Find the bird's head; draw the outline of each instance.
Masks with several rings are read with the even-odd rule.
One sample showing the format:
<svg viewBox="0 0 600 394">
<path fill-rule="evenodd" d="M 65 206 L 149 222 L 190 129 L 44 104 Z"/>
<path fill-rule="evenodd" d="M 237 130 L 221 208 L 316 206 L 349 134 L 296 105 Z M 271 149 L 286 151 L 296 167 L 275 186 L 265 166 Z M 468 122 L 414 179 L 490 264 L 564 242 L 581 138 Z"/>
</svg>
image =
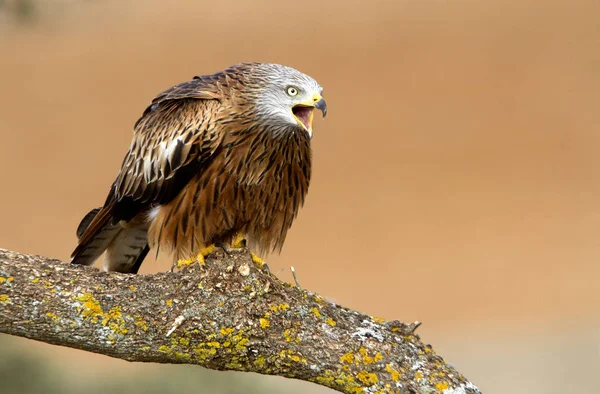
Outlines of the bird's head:
<svg viewBox="0 0 600 394">
<path fill-rule="evenodd" d="M 264 123 L 285 129 L 295 128 L 303 130 L 312 138 L 312 125 L 315 109 L 320 110 L 325 118 L 327 111 L 326 103 L 321 95 L 323 88 L 311 77 L 292 68 L 277 64 L 262 63 L 256 65 L 252 70 L 252 77 L 260 81 L 256 96 L 257 114 Z"/>
</svg>

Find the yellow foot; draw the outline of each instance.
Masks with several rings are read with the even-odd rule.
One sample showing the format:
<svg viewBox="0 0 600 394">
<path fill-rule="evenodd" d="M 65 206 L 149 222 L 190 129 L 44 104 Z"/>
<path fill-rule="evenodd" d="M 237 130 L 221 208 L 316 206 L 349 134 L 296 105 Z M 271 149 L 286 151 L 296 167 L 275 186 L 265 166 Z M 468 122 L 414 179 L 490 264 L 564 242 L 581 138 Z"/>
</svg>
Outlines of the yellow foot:
<svg viewBox="0 0 600 394">
<path fill-rule="evenodd" d="M 246 247 L 246 241 L 242 234 L 237 234 L 235 238 L 231 244 L 231 248 L 239 249 L 242 248 Z"/>
<path fill-rule="evenodd" d="M 193 264 L 197 262 L 201 266 L 205 265 L 205 258 L 213 252 L 215 248 L 215 245 L 210 245 L 201 249 L 197 256 L 187 259 L 181 259 L 176 262 L 176 267 L 179 268 Z"/>
<path fill-rule="evenodd" d="M 250 251 L 251 258 L 256 267 L 267 272 L 271 272 L 270 271 L 266 262 L 257 255 L 251 252 Z"/>
</svg>

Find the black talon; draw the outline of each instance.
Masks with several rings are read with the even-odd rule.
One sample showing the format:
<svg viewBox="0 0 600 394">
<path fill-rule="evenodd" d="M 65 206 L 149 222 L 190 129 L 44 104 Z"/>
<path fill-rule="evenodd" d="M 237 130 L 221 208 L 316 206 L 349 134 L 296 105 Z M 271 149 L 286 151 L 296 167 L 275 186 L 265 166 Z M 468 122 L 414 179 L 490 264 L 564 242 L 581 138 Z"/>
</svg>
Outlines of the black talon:
<svg viewBox="0 0 600 394">
<path fill-rule="evenodd" d="M 225 253 L 229 258 L 231 255 L 229 251 L 227 246 L 225 244 L 221 243 L 214 243 L 215 246 L 221 248 Z"/>
</svg>

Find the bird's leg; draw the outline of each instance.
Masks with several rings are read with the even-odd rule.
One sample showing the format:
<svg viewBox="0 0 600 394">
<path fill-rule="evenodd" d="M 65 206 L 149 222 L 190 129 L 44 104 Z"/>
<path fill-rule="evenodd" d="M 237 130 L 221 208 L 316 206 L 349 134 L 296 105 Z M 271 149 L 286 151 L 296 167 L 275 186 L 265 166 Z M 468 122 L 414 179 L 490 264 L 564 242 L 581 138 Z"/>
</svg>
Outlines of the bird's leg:
<svg viewBox="0 0 600 394">
<path fill-rule="evenodd" d="M 243 233 L 238 233 L 233 240 L 231 244 L 231 248 L 238 249 L 244 248 L 248 245 Z M 252 252 L 250 253 L 252 260 L 256 267 L 267 272 L 270 272 L 269 268 L 265 261 L 259 257 L 259 256 Z"/>
<path fill-rule="evenodd" d="M 270 270 L 267 264 L 264 260 L 254 253 L 250 252 L 251 257 L 252 261 L 257 268 L 261 270 L 265 271 L 270 274 Z"/>
<path fill-rule="evenodd" d="M 206 247 L 200 249 L 199 253 L 194 257 L 187 259 L 182 259 L 178 260 L 176 264 L 174 264 L 175 267 L 180 268 L 189 265 L 194 264 L 196 261 L 202 267 L 206 262 L 205 258 L 213 252 L 215 248 L 215 243 Z"/>
</svg>

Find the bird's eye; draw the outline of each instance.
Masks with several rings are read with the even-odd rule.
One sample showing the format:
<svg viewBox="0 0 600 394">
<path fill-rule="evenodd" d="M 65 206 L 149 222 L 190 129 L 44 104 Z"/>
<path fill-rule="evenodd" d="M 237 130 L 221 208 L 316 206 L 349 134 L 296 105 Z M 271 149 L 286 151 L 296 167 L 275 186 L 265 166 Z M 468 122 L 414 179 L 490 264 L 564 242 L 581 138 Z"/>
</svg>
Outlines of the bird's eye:
<svg viewBox="0 0 600 394">
<path fill-rule="evenodd" d="M 298 93 L 298 89 L 295 87 L 291 86 L 287 88 L 287 94 L 290 96 L 296 96 Z"/>
</svg>

